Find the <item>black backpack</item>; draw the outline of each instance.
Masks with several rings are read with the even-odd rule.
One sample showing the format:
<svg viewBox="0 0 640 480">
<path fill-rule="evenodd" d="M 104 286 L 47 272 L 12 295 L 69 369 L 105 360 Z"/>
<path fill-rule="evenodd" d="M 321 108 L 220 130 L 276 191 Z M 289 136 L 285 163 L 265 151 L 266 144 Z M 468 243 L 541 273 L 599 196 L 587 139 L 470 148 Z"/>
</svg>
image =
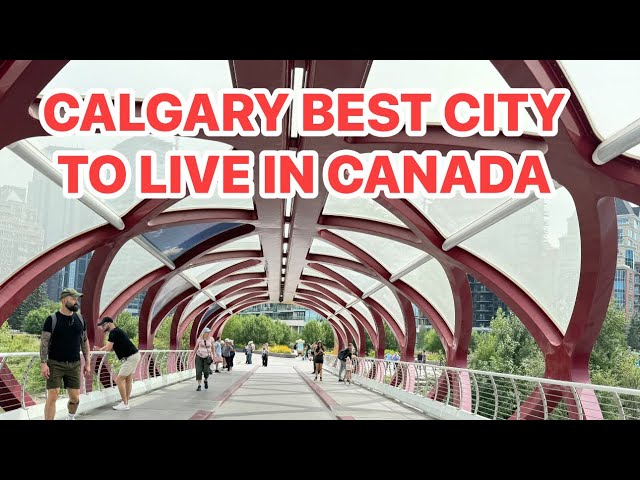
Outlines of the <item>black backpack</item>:
<svg viewBox="0 0 640 480">
<path fill-rule="evenodd" d="M 338 353 L 338 359 L 342 361 L 346 360 L 347 354 L 347 352 L 348 348 L 346 348 L 344 349 Z"/>
</svg>

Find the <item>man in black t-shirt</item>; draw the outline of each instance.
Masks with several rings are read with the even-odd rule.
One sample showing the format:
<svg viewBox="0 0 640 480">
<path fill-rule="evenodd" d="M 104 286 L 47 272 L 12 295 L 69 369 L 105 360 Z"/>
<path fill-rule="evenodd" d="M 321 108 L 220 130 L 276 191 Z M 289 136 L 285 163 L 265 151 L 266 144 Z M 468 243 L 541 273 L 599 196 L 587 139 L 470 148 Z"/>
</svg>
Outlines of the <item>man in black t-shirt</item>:
<svg viewBox="0 0 640 480">
<path fill-rule="evenodd" d="M 105 317 L 97 324 L 106 333 L 108 333 L 108 341 L 106 346 L 102 347 L 94 347 L 94 350 L 105 351 L 114 351 L 119 360 L 123 362 L 116 378 L 116 382 L 122 401 L 113 407 L 114 410 L 129 410 L 129 399 L 131 394 L 133 378 L 134 373 L 141 358 L 139 351 L 131 341 L 125 332 L 115 325 L 113 319 L 109 317 Z"/>
<path fill-rule="evenodd" d="M 41 374 L 46 379 L 47 397 L 45 407 L 45 420 L 53 420 L 55 415 L 55 406 L 63 380 L 69 396 L 67 419 L 74 420 L 78 406 L 81 384 L 81 370 L 80 349 L 85 359 L 85 374 L 90 376 L 91 370 L 89 355 L 89 345 L 85 323 L 75 312 L 79 311 L 78 299 L 84 295 L 72 288 L 65 288 L 60 295 L 61 307 L 55 314 L 56 320 L 54 329 L 51 316 L 48 316 L 43 325 L 40 348 L 41 364 Z"/>
</svg>

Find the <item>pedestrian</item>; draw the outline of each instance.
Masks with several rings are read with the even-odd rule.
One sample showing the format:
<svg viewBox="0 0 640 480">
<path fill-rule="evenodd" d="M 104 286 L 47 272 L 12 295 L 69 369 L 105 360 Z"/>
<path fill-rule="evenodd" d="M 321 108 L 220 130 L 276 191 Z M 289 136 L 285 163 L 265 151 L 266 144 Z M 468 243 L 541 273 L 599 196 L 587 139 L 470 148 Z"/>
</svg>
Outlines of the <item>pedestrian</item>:
<svg viewBox="0 0 640 480">
<path fill-rule="evenodd" d="M 314 353 L 314 357 L 315 375 L 314 382 L 320 375 L 320 381 L 322 381 L 323 365 L 323 359 L 325 351 L 323 345 L 321 341 L 317 341 Z"/>
<path fill-rule="evenodd" d="M 214 355 L 213 357 L 215 365 L 215 369 L 214 373 L 220 373 L 219 364 L 223 363 L 224 362 L 224 360 L 222 356 L 222 342 L 223 344 L 221 337 L 218 337 L 214 344 Z M 223 368 L 224 368 L 224 364 L 223 364 Z"/>
<path fill-rule="evenodd" d="M 201 391 L 202 377 L 204 374 L 204 385 L 205 389 L 208 389 L 208 378 L 211 372 L 210 366 L 213 362 L 213 340 L 210 333 L 211 332 L 210 328 L 205 327 L 200 336 L 196 341 L 194 348 L 194 359 L 196 374 L 196 380 L 198 384 L 196 391 Z"/>
<path fill-rule="evenodd" d="M 246 364 L 252 364 L 252 355 L 254 348 L 254 346 L 253 341 L 249 341 L 246 346 L 245 350 L 246 354 Z"/>
<path fill-rule="evenodd" d="M 340 362 L 340 365 L 338 375 L 338 382 L 344 381 L 344 373 L 346 369 L 346 360 L 352 356 L 354 348 L 353 344 L 349 343 L 347 347 L 342 350 L 338 353 L 337 357 Z"/>
<path fill-rule="evenodd" d="M 64 288 L 59 296 L 61 305 L 58 311 L 48 316 L 44 322 L 40 343 L 41 373 L 46 380 L 47 395 L 44 414 L 45 420 L 53 420 L 55 415 L 55 407 L 62 383 L 67 391 L 69 398 L 67 405 L 68 414 L 66 418 L 70 420 L 75 420 L 75 415 L 78 409 L 81 384 L 81 370 L 80 349 L 85 361 L 84 369 L 85 375 L 91 375 L 90 350 L 85 321 L 79 311 L 78 299 L 84 295 L 72 288 Z"/>
<path fill-rule="evenodd" d="M 268 366 L 269 348 L 268 343 L 264 343 L 266 344 L 263 344 L 262 355 L 262 364 L 265 368 L 266 367 Z"/>
<path fill-rule="evenodd" d="M 347 357 L 345 363 L 346 361 L 346 372 L 345 377 L 344 379 L 345 383 L 353 383 L 352 380 L 352 374 L 354 367 L 356 355 L 352 355 Z"/>
<path fill-rule="evenodd" d="M 130 410 L 129 401 L 131 395 L 133 379 L 137 366 L 141 359 L 141 355 L 136 347 L 123 330 L 116 326 L 114 320 L 109 317 L 105 317 L 97 325 L 106 333 L 108 333 L 107 344 L 102 347 L 94 347 L 94 350 L 103 351 L 114 351 L 118 359 L 122 362 L 117 376 L 115 380 L 117 386 L 121 397 L 121 402 L 111 408 L 115 410 Z"/>
</svg>

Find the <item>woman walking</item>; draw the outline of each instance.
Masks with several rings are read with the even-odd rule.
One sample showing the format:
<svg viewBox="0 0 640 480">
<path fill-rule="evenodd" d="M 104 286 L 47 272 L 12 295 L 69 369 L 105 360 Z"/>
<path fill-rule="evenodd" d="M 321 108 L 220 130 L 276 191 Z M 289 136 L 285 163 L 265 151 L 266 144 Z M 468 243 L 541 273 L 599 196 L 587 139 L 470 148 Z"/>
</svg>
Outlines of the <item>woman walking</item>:
<svg viewBox="0 0 640 480">
<path fill-rule="evenodd" d="M 320 375 L 320 381 L 322 381 L 324 349 L 322 342 L 318 341 L 314 350 L 314 354 L 315 376 L 314 381 L 318 379 L 318 375 Z"/>
<path fill-rule="evenodd" d="M 213 361 L 213 350 L 212 352 L 213 342 L 210 333 L 211 331 L 207 326 L 203 331 L 201 335 L 196 341 L 194 349 L 195 356 L 194 357 L 196 373 L 196 379 L 198 384 L 197 391 L 201 391 L 202 376 L 204 375 L 204 385 L 205 389 L 208 389 L 208 378 L 211 372 L 210 365 Z"/>
</svg>

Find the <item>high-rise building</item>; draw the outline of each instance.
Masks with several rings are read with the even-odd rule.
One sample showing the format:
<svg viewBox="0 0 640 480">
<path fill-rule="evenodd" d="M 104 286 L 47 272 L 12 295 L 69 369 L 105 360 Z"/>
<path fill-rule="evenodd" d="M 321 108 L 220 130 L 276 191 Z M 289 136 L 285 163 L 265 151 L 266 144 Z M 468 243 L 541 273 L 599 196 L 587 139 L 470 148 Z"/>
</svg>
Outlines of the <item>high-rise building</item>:
<svg viewBox="0 0 640 480">
<path fill-rule="evenodd" d="M 618 230 L 618 247 L 616 271 L 612 296 L 617 306 L 625 311 L 627 318 L 631 318 L 640 309 L 640 263 L 639 259 L 640 231 L 640 219 L 638 215 L 638 207 L 633 207 L 629 202 L 615 198 Z"/>
<path fill-rule="evenodd" d="M 488 328 L 499 307 L 507 313 L 510 309 L 491 290 L 479 281 L 470 275 L 467 275 L 469 282 L 472 296 L 473 316 L 472 327 Z"/>
<path fill-rule="evenodd" d="M 130 312 L 134 316 L 139 316 L 142 304 L 144 300 L 146 294 L 146 290 L 137 294 L 127 307 L 124 311 Z"/>
<path fill-rule="evenodd" d="M 78 225 L 88 225 L 87 215 L 96 215 L 78 202 L 66 199 L 61 195 L 60 187 L 42 175 L 34 175 L 34 179 L 29 186 L 28 204 L 35 211 L 38 223 L 44 226 L 45 236 L 45 245 L 51 245 L 57 243 L 55 239 L 66 238 L 73 234 Z M 87 267 L 92 254 L 91 252 L 73 261 L 52 276 L 45 282 L 47 294 L 51 300 L 57 301 L 60 291 L 66 287 L 71 287 L 81 291 Z M 137 151 L 142 149 L 155 151 L 158 158 L 159 171 L 162 172 L 165 152 L 171 149 L 173 145 L 172 141 L 159 139 L 154 137 L 134 137 L 123 141 L 113 147 L 113 150 L 120 152 L 133 163 Z M 138 316 L 146 292 L 142 292 L 124 309 Z M 135 190 L 132 186 L 119 199 L 118 204 L 132 206 L 136 203 Z M 41 150 L 45 155 L 50 156 L 57 150 L 72 150 L 77 147 L 52 145 Z M 125 212 L 119 211 L 115 213 L 121 214 Z M 55 211 L 55 215 L 47 214 Z"/>
<path fill-rule="evenodd" d="M 93 252 L 90 252 L 67 265 L 49 278 L 45 283 L 45 287 L 47 295 L 50 299 L 57 301 L 60 292 L 65 288 L 69 287 L 74 288 L 79 291 L 82 291 L 84 279 L 88 264 Z"/>
<path fill-rule="evenodd" d="M 17 267 L 25 264 L 43 250 L 45 233 L 43 227 L 38 223 L 36 213 L 26 202 L 27 192 L 25 188 L 8 185 L 1 185 L 0 190 L 0 281 L 12 274 Z"/>
<path fill-rule="evenodd" d="M 258 315 L 263 314 L 275 320 L 283 321 L 291 327 L 296 333 L 300 333 L 306 322 L 312 320 L 318 320 L 322 317 L 317 313 L 306 308 L 291 304 L 265 303 L 247 308 L 240 313 L 247 314 Z"/>
</svg>

